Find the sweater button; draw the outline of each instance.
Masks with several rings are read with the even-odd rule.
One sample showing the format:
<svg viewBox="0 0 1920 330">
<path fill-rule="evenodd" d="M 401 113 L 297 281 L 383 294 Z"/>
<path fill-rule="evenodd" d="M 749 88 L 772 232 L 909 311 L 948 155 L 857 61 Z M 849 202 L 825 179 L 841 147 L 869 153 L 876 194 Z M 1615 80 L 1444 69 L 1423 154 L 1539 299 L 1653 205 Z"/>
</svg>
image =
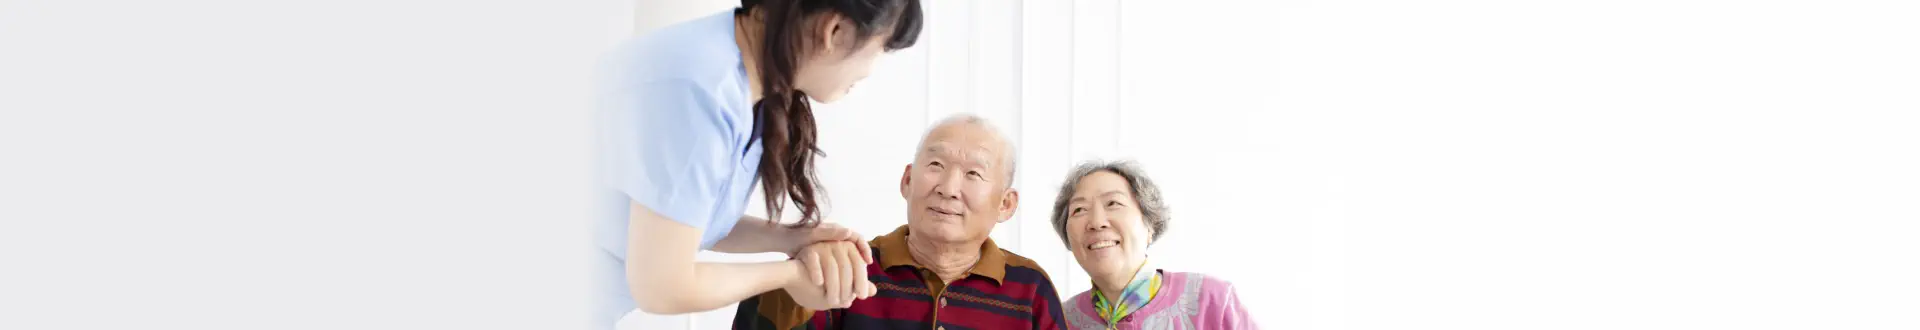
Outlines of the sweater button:
<svg viewBox="0 0 1920 330">
<path fill-rule="evenodd" d="M 941 308 L 947 305 L 947 299 L 943 297 L 939 299 L 938 304 Z"/>
</svg>

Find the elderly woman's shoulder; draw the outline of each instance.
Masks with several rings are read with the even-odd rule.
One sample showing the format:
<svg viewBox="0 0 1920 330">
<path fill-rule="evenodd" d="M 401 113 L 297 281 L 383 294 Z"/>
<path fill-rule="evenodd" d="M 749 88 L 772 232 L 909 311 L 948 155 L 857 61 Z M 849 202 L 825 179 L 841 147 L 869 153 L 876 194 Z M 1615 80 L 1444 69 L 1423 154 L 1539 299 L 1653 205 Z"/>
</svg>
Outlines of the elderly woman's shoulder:
<svg viewBox="0 0 1920 330">
<path fill-rule="evenodd" d="M 1196 292 L 1201 298 L 1208 299 L 1219 297 L 1228 297 L 1236 295 L 1234 285 L 1226 279 L 1217 276 L 1194 272 L 1162 271 L 1167 277 L 1167 281 L 1181 284 L 1183 288 Z"/>
<path fill-rule="evenodd" d="M 1197 273 L 1182 273 L 1164 272 L 1169 279 L 1185 281 L 1189 286 L 1184 294 L 1191 295 L 1180 299 L 1194 306 L 1195 319 L 1204 322 L 1197 328 L 1210 329 L 1259 329 L 1240 300 L 1234 286 L 1230 281 L 1220 277 Z"/>
</svg>

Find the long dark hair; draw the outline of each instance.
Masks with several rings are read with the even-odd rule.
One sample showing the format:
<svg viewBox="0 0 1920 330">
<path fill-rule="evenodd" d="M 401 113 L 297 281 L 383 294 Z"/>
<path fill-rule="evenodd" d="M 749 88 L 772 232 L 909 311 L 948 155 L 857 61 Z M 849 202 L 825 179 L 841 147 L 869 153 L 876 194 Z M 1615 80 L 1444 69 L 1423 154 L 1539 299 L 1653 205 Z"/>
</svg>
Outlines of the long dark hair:
<svg viewBox="0 0 1920 330">
<path fill-rule="evenodd" d="M 801 214 L 799 221 L 790 227 L 813 227 L 820 222 L 819 205 L 824 196 L 813 167 L 815 155 L 824 155 L 816 144 L 816 126 L 808 99 L 794 84 L 799 52 L 803 50 L 807 19 L 812 14 L 828 12 L 838 13 L 855 23 L 856 50 L 869 38 L 881 32 L 891 32 L 883 47 L 888 51 L 906 48 L 916 43 L 922 24 L 920 0 L 741 0 L 741 7 L 735 10 L 735 16 L 745 16 L 757 8 L 763 21 L 757 63 L 763 98 L 754 104 L 755 124 L 759 127 L 763 154 L 758 172 L 765 198 L 768 218 L 778 223 L 786 200 L 792 200 Z"/>
</svg>

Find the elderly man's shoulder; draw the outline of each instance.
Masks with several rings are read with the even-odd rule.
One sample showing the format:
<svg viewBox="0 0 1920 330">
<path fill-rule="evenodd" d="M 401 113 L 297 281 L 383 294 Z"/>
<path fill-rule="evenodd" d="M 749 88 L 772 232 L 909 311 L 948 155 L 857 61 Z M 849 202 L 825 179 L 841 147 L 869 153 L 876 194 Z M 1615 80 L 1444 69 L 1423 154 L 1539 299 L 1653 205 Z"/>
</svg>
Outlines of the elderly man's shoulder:
<svg viewBox="0 0 1920 330">
<path fill-rule="evenodd" d="M 1011 281 L 1018 277 L 1017 281 L 1026 282 L 1043 282 L 1051 286 L 1050 276 L 1046 272 L 1037 262 L 1003 248 L 999 250 L 1005 255 L 1007 275 Z"/>
</svg>

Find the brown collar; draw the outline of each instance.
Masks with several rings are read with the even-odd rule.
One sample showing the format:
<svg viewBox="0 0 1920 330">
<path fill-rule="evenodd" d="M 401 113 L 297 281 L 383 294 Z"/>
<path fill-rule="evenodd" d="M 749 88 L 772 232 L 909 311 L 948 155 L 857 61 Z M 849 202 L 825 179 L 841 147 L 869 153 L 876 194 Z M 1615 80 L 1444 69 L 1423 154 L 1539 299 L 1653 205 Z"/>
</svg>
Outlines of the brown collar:
<svg viewBox="0 0 1920 330">
<path fill-rule="evenodd" d="M 912 266 L 919 269 L 928 269 L 917 263 L 910 254 L 906 238 L 909 234 L 908 226 L 903 225 L 891 233 L 878 237 L 871 241 L 871 245 L 879 251 L 879 263 L 883 269 L 899 266 Z M 982 245 L 980 252 L 980 258 L 973 267 L 969 269 L 968 273 L 989 278 L 998 283 L 1003 283 L 1007 265 L 1005 253 L 989 237 Z"/>
</svg>

